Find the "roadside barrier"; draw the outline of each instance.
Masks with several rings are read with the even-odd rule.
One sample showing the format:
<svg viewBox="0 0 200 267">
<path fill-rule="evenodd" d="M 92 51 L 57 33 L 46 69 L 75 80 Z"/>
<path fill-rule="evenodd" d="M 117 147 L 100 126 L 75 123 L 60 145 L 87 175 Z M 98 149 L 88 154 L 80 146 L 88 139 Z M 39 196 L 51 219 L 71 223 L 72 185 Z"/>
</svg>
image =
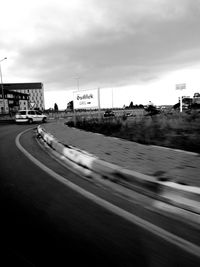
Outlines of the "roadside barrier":
<svg viewBox="0 0 200 267">
<path fill-rule="evenodd" d="M 52 135 L 48 133 L 39 125 L 37 128 L 37 132 L 40 137 L 53 149 L 57 152 L 65 157 L 69 160 L 91 171 L 100 175 L 103 179 L 107 179 L 111 181 L 141 192 L 151 196 L 162 201 L 172 204 L 183 209 L 191 211 L 200 214 L 200 188 L 178 184 L 171 182 L 161 182 L 155 177 L 136 172 L 132 170 L 128 170 L 114 164 L 109 163 L 99 159 L 99 158 L 86 152 L 71 146 L 64 145 L 60 142 Z"/>
<path fill-rule="evenodd" d="M 172 182 L 160 182 L 161 189 L 161 193 L 164 200 L 165 199 L 169 202 L 174 203 L 172 204 L 176 203 L 176 206 L 184 209 L 190 211 L 200 214 L 200 188 L 196 187 L 183 185 Z"/>
</svg>

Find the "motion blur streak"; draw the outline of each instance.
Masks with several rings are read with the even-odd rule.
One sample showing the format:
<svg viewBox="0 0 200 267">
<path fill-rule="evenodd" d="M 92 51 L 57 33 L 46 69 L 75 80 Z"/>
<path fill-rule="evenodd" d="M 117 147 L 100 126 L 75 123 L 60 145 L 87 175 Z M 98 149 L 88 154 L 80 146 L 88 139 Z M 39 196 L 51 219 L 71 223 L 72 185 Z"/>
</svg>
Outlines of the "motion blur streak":
<svg viewBox="0 0 200 267">
<path fill-rule="evenodd" d="M 87 198 L 106 209 L 129 221 L 158 236 L 166 240 L 176 246 L 177 246 L 195 256 L 200 257 L 200 247 L 189 242 L 169 232 L 138 217 L 116 206 L 89 192 L 85 190 L 73 183 L 65 179 L 60 175 L 56 173 L 46 166 L 40 162 L 35 158 L 21 146 L 20 141 L 20 137 L 26 132 L 31 130 L 29 129 L 18 134 L 15 140 L 16 145 L 20 151 L 26 155 L 30 160 L 44 171 L 57 180 Z"/>
</svg>

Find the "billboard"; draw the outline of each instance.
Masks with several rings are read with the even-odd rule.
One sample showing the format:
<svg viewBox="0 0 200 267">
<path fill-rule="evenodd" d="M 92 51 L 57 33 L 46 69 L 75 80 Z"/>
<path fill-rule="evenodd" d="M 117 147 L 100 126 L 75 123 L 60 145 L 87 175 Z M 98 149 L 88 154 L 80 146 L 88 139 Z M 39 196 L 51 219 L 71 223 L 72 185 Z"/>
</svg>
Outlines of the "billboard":
<svg viewBox="0 0 200 267">
<path fill-rule="evenodd" d="M 181 90 L 186 89 L 186 84 L 184 83 L 180 84 L 176 84 L 176 90 Z"/>
<path fill-rule="evenodd" d="M 73 93 L 74 109 L 83 109 L 94 108 L 98 108 L 98 89 L 94 89 L 96 90 L 83 90 L 77 91 Z"/>
</svg>

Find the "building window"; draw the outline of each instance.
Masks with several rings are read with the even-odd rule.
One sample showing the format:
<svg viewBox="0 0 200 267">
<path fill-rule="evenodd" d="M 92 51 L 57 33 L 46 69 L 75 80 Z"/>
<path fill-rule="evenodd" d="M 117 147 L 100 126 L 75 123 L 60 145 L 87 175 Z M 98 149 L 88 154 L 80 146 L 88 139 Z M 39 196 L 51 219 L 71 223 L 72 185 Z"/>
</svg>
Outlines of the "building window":
<svg viewBox="0 0 200 267">
<path fill-rule="evenodd" d="M 7 94 L 7 98 L 13 98 L 13 95 L 11 94 Z"/>
</svg>

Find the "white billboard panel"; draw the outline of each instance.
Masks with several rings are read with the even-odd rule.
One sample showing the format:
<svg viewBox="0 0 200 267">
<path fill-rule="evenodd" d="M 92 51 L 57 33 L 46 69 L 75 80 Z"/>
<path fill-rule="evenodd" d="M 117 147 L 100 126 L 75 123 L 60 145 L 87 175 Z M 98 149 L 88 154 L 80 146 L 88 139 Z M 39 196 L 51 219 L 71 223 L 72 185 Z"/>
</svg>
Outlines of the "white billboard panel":
<svg viewBox="0 0 200 267">
<path fill-rule="evenodd" d="M 184 83 L 180 84 L 176 84 L 176 90 L 181 90 L 186 89 L 186 84 Z"/>
<path fill-rule="evenodd" d="M 98 108 L 98 89 L 94 89 L 96 90 L 85 90 L 77 91 L 73 93 L 74 107 L 76 109 L 81 109 L 94 108 Z"/>
</svg>

